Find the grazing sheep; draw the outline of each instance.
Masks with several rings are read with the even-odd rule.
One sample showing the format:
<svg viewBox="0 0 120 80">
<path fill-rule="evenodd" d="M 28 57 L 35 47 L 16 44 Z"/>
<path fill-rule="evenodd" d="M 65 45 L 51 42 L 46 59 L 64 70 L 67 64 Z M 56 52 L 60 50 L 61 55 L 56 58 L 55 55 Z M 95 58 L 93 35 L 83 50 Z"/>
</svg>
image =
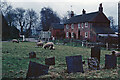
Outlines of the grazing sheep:
<svg viewBox="0 0 120 80">
<path fill-rule="evenodd" d="M 37 46 L 43 46 L 43 42 L 41 41 L 39 42 L 37 42 Z"/>
<path fill-rule="evenodd" d="M 49 42 L 47 43 L 42 47 L 44 48 L 47 49 L 45 48 L 53 49 L 54 43 L 53 42 Z"/>
<path fill-rule="evenodd" d="M 20 42 L 16 39 L 13 39 L 12 42 L 15 43 L 13 42 L 18 43 Z"/>
<path fill-rule="evenodd" d="M 113 50 L 111 54 L 111 55 L 115 56 L 120 57 L 120 52 L 119 52 Z"/>
<path fill-rule="evenodd" d="M 55 47 L 53 46 L 54 47 L 50 46 L 49 49 L 51 50 L 55 50 Z"/>
</svg>

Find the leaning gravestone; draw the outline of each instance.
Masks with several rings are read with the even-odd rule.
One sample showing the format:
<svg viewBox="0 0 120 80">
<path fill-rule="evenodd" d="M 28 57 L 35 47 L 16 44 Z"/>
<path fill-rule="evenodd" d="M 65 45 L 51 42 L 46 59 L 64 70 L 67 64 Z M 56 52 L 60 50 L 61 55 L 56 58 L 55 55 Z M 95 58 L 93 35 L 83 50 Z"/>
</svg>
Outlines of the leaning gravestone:
<svg viewBox="0 0 120 80">
<path fill-rule="evenodd" d="M 91 70 L 99 70 L 100 69 L 99 62 L 97 58 L 95 58 L 91 57 L 93 58 L 88 58 L 88 68 Z"/>
<path fill-rule="evenodd" d="M 92 47 L 91 50 L 91 57 L 97 58 L 100 64 L 100 48 L 98 47 Z"/>
<path fill-rule="evenodd" d="M 77 72 L 85 72 L 83 70 L 82 57 L 81 55 L 77 56 L 68 56 L 66 57 L 67 69 L 68 73 L 74 72 L 72 73 Z"/>
<path fill-rule="evenodd" d="M 48 74 L 49 66 L 44 65 L 34 62 L 30 61 L 29 64 L 28 72 L 27 73 L 26 78 L 37 78 L 42 75 Z"/>
<path fill-rule="evenodd" d="M 117 57 L 112 55 L 107 55 L 106 53 L 105 58 L 105 68 L 109 69 L 112 68 L 116 68 L 117 64 Z"/>
<path fill-rule="evenodd" d="M 50 57 L 52 58 L 46 58 L 45 60 L 45 64 L 48 65 L 55 65 L 55 57 Z"/>
</svg>

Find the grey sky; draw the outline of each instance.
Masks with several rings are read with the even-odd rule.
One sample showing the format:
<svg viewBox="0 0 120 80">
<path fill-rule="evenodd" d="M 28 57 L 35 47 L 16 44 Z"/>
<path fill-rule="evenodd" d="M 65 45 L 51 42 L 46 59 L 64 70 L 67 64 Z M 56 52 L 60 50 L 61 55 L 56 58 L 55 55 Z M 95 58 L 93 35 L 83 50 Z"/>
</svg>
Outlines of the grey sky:
<svg viewBox="0 0 120 80">
<path fill-rule="evenodd" d="M 62 17 L 68 13 L 66 12 L 71 10 L 71 7 L 70 7 L 72 4 L 72 9 L 74 12 L 74 13 L 78 15 L 82 13 L 82 9 L 85 9 L 86 10 L 86 14 L 87 13 L 98 11 L 99 4 L 102 3 L 103 5 L 103 10 L 107 17 L 109 16 L 113 16 L 115 20 L 115 24 L 118 24 L 118 1 L 120 0 L 114 0 L 114 3 L 113 0 L 65 0 L 67 1 L 63 0 L 6 0 L 11 2 L 9 3 L 13 4 L 11 5 L 16 8 L 17 7 L 22 7 L 26 9 L 31 8 L 32 8 L 37 12 L 39 13 L 41 9 L 41 8 L 46 7 L 50 7 L 55 11 L 56 11 L 58 15 Z"/>
</svg>

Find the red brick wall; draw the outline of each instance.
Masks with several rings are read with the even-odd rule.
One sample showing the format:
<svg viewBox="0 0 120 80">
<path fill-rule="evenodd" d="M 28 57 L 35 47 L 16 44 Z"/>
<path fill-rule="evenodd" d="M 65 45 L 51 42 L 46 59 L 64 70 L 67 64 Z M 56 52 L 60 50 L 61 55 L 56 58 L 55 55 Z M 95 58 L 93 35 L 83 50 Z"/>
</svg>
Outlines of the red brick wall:
<svg viewBox="0 0 120 80">
<path fill-rule="evenodd" d="M 58 38 L 58 34 L 61 34 L 59 35 L 63 34 L 64 30 L 62 29 L 63 30 L 59 29 L 52 29 L 51 32 L 51 36 L 56 37 L 54 38 Z M 61 37 L 62 37 L 62 36 L 61 35 Z"/>
<path fill-rule="evenodd" d="M 88 27 L 86 28 L 84 23 L 83 25 L 83 29 L 80 22 L 80 36 L 84 37 L 82 38 L 85 39 L 85 32 L 88 32 L 88 38 L 86 39 L 90 39 L 90 25 L 92 24 L 88 23 Z M 74 29 L 71 29 L 71 24 L 69 24 L 69 28 L 70 29 L 66 30 L 66 25 L 64 25 L 64 29 L 65 33 L 68 32 L 72 33 L 72 32 L 76 34 L 76 39 L 78 39 L 78 24 L 74 24 Z M 68 40 L 70 38 L 68 35 Z M 67 38 L 66 35 L 65 38 Z M 82 39 L 81 37 L 80 39 Z"/>
<path fill-rule="evenodd" d="M 74 24 L 74 29 L 71 28 L 71 25 L 73 24 L 68 24 L 69 28 L 70 29 L 66 29 L 66 25 L 64 25 L 65 37 L 66 38 L 70 39 L 69 34 L 67 38 L 66 36 L 67 31 L 69 33 L 73 33 L 72 32 L 76 34 L 76 39 L 78 39 L 78 25 L 76 24 Z M 73 34 L 71 34 L 71 35 L 72 35 Z M 72 38 L 72 37 L 71 36 L 71 38 Z"/>
</svg>

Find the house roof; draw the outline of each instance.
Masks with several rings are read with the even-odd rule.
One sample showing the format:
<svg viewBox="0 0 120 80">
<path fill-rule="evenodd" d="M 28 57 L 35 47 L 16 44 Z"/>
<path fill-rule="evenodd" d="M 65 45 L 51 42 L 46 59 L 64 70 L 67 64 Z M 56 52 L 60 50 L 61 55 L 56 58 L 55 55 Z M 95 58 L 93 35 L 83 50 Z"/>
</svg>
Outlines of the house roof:
<svg viewBox="0 0 120 80">
<path fill-rule="evenodd" d="M 98 11 L 96 12 L 94 12 L 80 15 L 74 16 L 67 20 L 64 24 L 76 23 L 83 22 L 88 22 L 93 20 L 100 12 Z"/>
<path fill-rule="evenodd" d="M 64 29 L 64 24 L 54 23 L 52 23 L 51 26 L 51 28 L 56 29 Z"/>
<path fill-rule="evenodd" d="M 115 32 L 109 27 L 95 27 L 97 26 L 93 27 L 94 31 L 98 34 L 114 34 Z"/>
</svg>

